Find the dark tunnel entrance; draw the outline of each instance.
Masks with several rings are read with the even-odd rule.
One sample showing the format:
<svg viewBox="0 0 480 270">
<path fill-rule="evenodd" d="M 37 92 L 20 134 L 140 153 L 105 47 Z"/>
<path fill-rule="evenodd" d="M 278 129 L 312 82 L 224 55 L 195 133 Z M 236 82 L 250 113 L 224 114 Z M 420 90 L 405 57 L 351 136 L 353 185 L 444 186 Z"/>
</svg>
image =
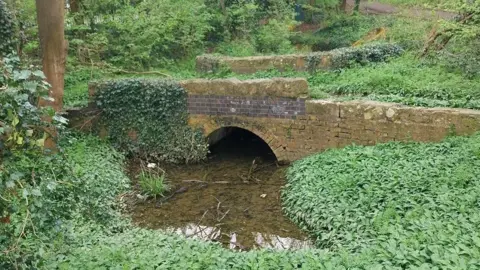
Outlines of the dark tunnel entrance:
<svg viewBox="0 0 480 270">
<path fill-rule="evenodd" d="M 211 133 L 208 137 L 209 148 L 211 157 L 220 158 L 229 158 L 233 157 L 237 158 L 242 157 L 248 159 L 259 159 L 263 161 L 276 161 L 276 157 L 269 145 L 261 138 L 252 132 L 242 128 L 234 127 L 223 127 Z"/>
</svg>

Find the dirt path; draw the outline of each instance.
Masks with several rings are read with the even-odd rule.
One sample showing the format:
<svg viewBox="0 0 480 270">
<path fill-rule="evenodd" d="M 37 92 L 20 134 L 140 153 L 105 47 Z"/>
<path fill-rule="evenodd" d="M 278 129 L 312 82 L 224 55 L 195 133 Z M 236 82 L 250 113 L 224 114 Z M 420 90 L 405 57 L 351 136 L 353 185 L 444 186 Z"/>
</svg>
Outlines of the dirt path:
<svg viewBox="0 0 480 270">
<path fill-rule="evenodd" d="M 399 7 L 389 4 L 382 3 L 366 1 L 361 3 L 360 8 L 361 12 L 367 14 L 397 14 L 402 16 L 428 18 L 449 20 L 454 18 L 457 14 L 453 12 L 446 11 L 440 10 L 434 10 L 419 8 L 407 8 Z M 348 0 L 348 8 L 353 9 L 354 4 L 355 0 Z"/>
</svg>

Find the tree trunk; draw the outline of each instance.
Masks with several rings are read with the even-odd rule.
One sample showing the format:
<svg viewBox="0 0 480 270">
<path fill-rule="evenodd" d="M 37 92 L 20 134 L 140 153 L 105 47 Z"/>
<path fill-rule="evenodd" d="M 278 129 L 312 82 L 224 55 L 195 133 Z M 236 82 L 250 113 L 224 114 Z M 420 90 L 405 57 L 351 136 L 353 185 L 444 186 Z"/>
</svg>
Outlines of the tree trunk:
<svg viewBox="0 0 480 270">
<path fill-rule="evenodd" d="M 340 0 L 340 10 L 345 11 L 343 12 L 347 12 L 347 4 L 348 0 Z"/>
<path fill-rule="evenodd" d="M 80 0 L 70 0 L 70 12 L 74 13 L 78 13 L 80 10 L 80 6 L 79 4 Z"/>
<path fill-rule="evenodd" d="M 49 95 L 54 101 L 39 100 L 39 106 L 52 106 L 56 111 L 60 111 L 62 109 L 64 88 L 64 78 L 66 55 L 66 42 L 64 36 L 64 8 L 65 10 L 64 0 L 36 0 L 37 16 L 37 20 L 39 31 L 40 43 L 42 54 L 43 71 L 52 87 L 50 88 Z"/>
<path fill-rule="evenodd" d="M 362 0 L 355 0 L 354 10 L 355 12 L 359 12 L 360 8 L 360 1 Z"/>
<path fill-rule="evenodd" d="M 222 12 L 226 17 L 226 9 L 225 0 L 219 0 L 219 6 L 222 11 Z"/>
</svg>

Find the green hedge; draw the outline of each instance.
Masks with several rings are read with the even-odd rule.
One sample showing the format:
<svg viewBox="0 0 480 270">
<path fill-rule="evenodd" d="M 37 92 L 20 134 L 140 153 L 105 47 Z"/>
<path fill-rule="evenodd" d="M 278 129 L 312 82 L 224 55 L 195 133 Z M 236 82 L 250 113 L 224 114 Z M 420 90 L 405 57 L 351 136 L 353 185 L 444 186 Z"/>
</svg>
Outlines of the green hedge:
<svg viewBox="0 0 480 270">
<path fill-rule="evenodd" d="M 101 123 L 107 127 L 109 137 L 115 145 L 133 155 L 146 156 L 162 161 L 187 163 L 203 160 L 206 156 L 208 148 L 201 131 L 190 128 L 187 123 L 187 91 L 175 81 L 147 79 L 120 79 L 98 83 L 95 99 L 97 106 L 102 110 Z"/>
<path fill-rule="evenodd" d="M 318 247 L 334 251 L 367 256 L 388 269 L 480 269 L 480 177 L 480 134 L 469 138 L 463 137 L 450 138 L 441 143 L 431 144 L 409 143 L 391 143 L 368 147 L 352 146 L 315 155 L 295 163 L 288 172 L 288 183 L 282 195 L 285 209 L 289 217 L 316 238 Z"/>
<path fill-rule="evenodd" d="M 383 43 L 379 43 L 377 44 L 371 44 L 360 47 L 352 47 L 342 48 L 324 52 L 315 52 L 308 55 L 307 60 L 306 69 L 311 72 L 313 72 L 320 68 L 322 58 L 327 57 L 329 58 L 331 66 L 329 68 L 333 69 L 346 68 L 356 64 L 365 64 L 375 62 L 383 62 L 389 59 L 388 58 L 400 56 L 404 52 L 401 47 L 395 44 Z"/>
</svg>

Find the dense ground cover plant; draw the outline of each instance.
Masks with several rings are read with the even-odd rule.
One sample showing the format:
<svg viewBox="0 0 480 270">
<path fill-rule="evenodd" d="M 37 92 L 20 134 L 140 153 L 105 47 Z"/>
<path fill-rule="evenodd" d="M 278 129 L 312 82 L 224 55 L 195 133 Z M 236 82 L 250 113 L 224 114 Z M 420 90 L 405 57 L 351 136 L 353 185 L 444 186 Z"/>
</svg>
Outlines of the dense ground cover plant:
<svg viewBox="0 0 480 270">
<path fill-rule="evenodd" d="M 303 228 L 311 232 L 316 238 L 318 247 L 358 254 L 368 254 L 385 267 L 392 269 L 474 269 L 479 267 L 480 249 L 480 220 L 479 207 L 480 182 L 477 176 L 480 172 L 480 134 L 472 137 L 452 137 L 441 143 L 422 144 L 418 143 L 390 143 L 370 147 L 352 146 L 315 155 L 295 163 L 288 172 L 288 183 L 283 193 L 284 208 L 288 216 Z"/>
<path fill-rule="evenodd" d="M 129 180 L 123 173 L 122 163 L 123 157 L 116 152 L 108 145 L 96 138 L 70 135 L 60 142 L 61 151 L 54 155 L 45 155 L 38 151 L 20 152 L 15 152 L 3 161 L 0 176 L 1 183 L 12 181 L 23 184 L 24 191 L 19 190 L 18 196 L 6 196 L 2 191 L 2 200 L 8 200 L 8 207 L 11 211 L 9 220 L 0 222 L 0 265 L 1 269 L 24 268 L 29 267 L 40 268 L 49 249 L 69 242 L 74 236 L 71 232 L 80 224 L 93 222 L 99 226 L 108 226 L 114 230 L 121 225 L 119 210 L 120 206 L 114 198 L 129 187 Z M 1 189 L 13 194 L 14 188 L 6 186 Z"/>
<path fill-rule="evenodd" d="M 437 65 L 432 65 L 425 61 L 419 61 L 411 55 L 407 55 L 401 58 L 392 59 L 388 62 L 342 70 L 335 72 L 320 72 L 309 78 L 312 97 L 323 97 L 325 92 L 332 95 L 364 97 L 386 101 L 400 102 L 411 105 L 479 108 L 480 94 L 478 90 L 480 82 L 477 78 L 465 78 L 462 74 L 451 72 Z"/>
<path fill-rule="evenodd" d="M 143 157 L 150 157 L 160 161 L 179 162 L 186 163 L 199 161 L 205 158 L 208 150 L 201 131 L 190 128 L 187 124 L 187 95 L 186 90 L 173 80 L 135 79 L 116 80 L 104 81 L 98 84 L 95 100 L 98 107 L 102 111 L 101 120 L 108 128 L 108 136 L 115 145 L 131 154 Z"/>
</svg>

